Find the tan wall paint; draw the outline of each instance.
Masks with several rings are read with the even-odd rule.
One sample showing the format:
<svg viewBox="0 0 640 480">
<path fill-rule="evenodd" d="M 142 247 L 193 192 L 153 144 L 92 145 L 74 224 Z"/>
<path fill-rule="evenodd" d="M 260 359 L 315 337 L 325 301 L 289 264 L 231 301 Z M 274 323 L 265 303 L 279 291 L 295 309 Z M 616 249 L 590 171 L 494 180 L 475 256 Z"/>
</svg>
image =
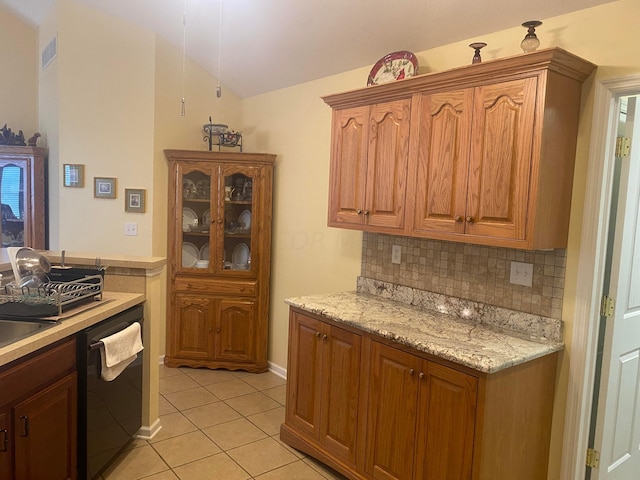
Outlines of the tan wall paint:
<svg viewBox="0 0 640 480">
<path fill-rule="evenodd" d="M 179 109 L 180 83 L 175 66 L 176 51 L 161 45 L 155 50 L 148 48 L 150 41 L 146 33 L 140 35 L 125 28 L 129 41 L 141 40 L 145 46 L 125 58 L 136 59 L 152 51 L 156 66 L 150 81 L 155 83 L 154 101 L 145 99 L 142 116 L 146 121 L 151 114 L 154 127 L 153 152 L 153 186 L 159 192 L 166 192 L 166 166 L 161 152 L 165 148 L 202 148 L 200 127 L 212 113 L 215 121 L 227 123 L 233 128 L 241 118 L 246 151 L 277 153 L 275 192 L 272 291 L 272 316 L 269 357 L 276 365 L 286 366 L 287 337 L 287 310 L 282 299 L 291 296 L 352 289 L 360 269 L 361 234 L 355 232 L 326 228 L 326 215 L 330 129 L 330 109 L 320 100 L 319 96 L 364 86 L 370 66 L 230 104 L 227 111 L 215 101 L 197 113 L 205 118 L 192 118 L 187 94 L 188 121 L 170 117 Z M 537 30 L 543 47 L 560 46 L 601 66 L 594 77 L 600 79 L 636 73 L 640 70 L 640 61 L 634 50 L 640 35 L 634 24 L 640 16 L 640 3 L 635 0 L 620 0 L 609 4 L 549 19 Z M 566 347 L 559 371 L 549 473 L 549 479 L 558 479 L 562 442 L 572 330 L 577 299 L 575 294 L 593 101 L 593 78 L 583 86 L 583 106 L 579 135 L 566 275 L 563 317 L 566 323 Z M 475 40 L 487 41 L 488 45 L 482 52 L 484 60 L 520 53 L 518 45 L 525 31 L 520 26 L 423 52 L 417 52 L 422 73 L 451 68 L 470 63 L 472 54 L 467 44 Z M 40 96 L 47 96 L 40 103 L 40 121 L 48 120 L 47 134 L 53 135 L 57 127 L 48 119 L 55 116 L 57 104 L 54 78 L 40 83 Z M 165 243 L 166 222 L 159 193 L 153 200 L 153 254 L 162 256 Z M 66 149 L 71 148 L 77 161 L 80 148 L 66 145 L 77 139 L 76 132 L 65 132 L 73 123 L 59 125 Z M 201 87 L 195 87 L 199 94 L 209 90 L 214 94 L 215 80 L 203 75 Z M 117 244 L 120 238 L 121 227 L 105 233 L 105 237 Z M 138 140 L 127 135 L 120 146 L 123 151 L 133 147 Z M 149 79 L 149 58 L 141 58 L 143 77 Z M 91 133 L 95 148 L 99 149 L 107 139 Z M 78 40 L 85 38 L 79 28 L 67 26 Z M 51 22 L 41 27 L 40 34 L 55 32 Z M 101 162 L 120 161 L 118 157 L 101 155 Z M 108 76 L 116 81 L 121 73 L 113 69 Z M 83 65 L 71 62 L 66 74 Z M 120 113 L 116 110 L 109 119 L 117 123 Z M 117 30 L 120 21 L 111 20 L 109 25 Z M 56 67 L 42 75 L 55 77 Z M 70 84 L 82 89 L 86 84 L 76 82 Z M 85 60 L 101 62 L 85 56 Z M 95 107 L 104 106 L 101 100 Z"/>
<path fill-rule="evenodd" d="M 38 32 L 34 27 L 20 20 L 7 11 L 4 7 L 0 6 L 0 45 L 3 45 L 2 62 L 0 77 L 0 127 L 5 124 L 17 134 L 22 130 L 26 140 L 38 129 L 37 95 L 38 67 Z"/>
</svg>

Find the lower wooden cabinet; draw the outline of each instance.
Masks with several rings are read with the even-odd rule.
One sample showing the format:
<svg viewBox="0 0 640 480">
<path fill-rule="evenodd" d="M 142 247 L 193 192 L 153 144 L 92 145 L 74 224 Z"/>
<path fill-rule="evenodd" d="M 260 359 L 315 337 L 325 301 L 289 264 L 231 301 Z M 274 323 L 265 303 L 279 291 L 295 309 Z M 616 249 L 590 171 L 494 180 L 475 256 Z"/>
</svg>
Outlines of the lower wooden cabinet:
<svg viewBox="0 0 640 480">
<path fill-rule="evenodd" d="M 382 338 L 292 307 L 290 311 L 288 374 L 285 421 L 281 428 L 281 439 L 286 443 L 316 458 L 352 479 L 415 480 L 540 480 L 546 479 L 557 355 L 552 354 L 488 375 L 390 342 Z"/>
<path fill-rule="evenodd" d="M 301 432 L 328 453 L 346 465 L 356 467 L 359 414 L 363 407 L 361 395 L 361 336 L 292 311 L 289 336 L 290 340 L 286 419 L 285 423 L 297 431 Z"/>
<path fill-rule="evenodd" d="M 75 339 L 71 339 L 0 368 L 0 478 L 9 480 L 14 479 L 64 480 L 77 478 L 77 384 Z"/>
<path fill-rule="evenodd" d="M 181 365 L 236 369 L 241 368 L 251 371 L 264 371 L 267 367 L 265 360 L 258 361 L 256 352 L 265 350 L 267 345 L 256 345 L 264 335 L 260 335 L 258 331 L 259 324 L 255 298 L 231 297 L 221 297 L 210 295 L 182 293 L 175 293 L 173 324 L 170 341 L 170 358 L 164 361 L 169 366 L 177 366 Z"/>
</svg>

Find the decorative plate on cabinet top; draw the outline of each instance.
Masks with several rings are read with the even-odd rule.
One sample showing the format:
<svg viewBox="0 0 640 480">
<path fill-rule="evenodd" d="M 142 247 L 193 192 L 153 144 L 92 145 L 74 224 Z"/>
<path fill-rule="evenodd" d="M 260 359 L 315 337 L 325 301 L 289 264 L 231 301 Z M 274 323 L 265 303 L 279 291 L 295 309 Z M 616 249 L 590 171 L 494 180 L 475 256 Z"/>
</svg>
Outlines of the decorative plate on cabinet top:
<svg viewBox="0 0 640 480">
<path fill-rule="evenodd" d="M 397 51 L 386 55 L 379 60 L 373 67 L 368 77 L 367 85 L 377 85 L 407 78 L 417 75 L 418 69 L 418 63 L 417 59 L 413 53 L 408 51 Z"/>
<path fill-rule="evenodd" d="M 197 247 L 193 244 L 188 242 L 184 242 L 182 248 L 182 266 L 186 268 L 191 268 L 195 265 L 199 258 L 199 252 Z"/>
</svg>

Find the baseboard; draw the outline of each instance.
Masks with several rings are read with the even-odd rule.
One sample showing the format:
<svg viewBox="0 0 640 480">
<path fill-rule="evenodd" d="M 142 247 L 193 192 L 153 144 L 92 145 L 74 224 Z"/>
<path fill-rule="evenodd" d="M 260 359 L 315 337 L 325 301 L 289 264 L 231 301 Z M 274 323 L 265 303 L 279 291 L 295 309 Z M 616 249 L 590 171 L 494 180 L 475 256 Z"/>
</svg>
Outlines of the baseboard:
<svg viewBox="0 0 640 480">
<path fill-rule="evenodd" d="M 276 364 L 272 362 L 268 361 L 268 365 L 269 371 L 282 378 L 286 380 L 287 376 L 287 370 L 283 367 Z"/>
<path fill-rule="evenodd" d="M 150 426 L 142 426 L 136 434 L 136 438 L 140 439 L 149 440 L 151 439 L 161 430 L 162 426 L 159 419 L 155 419 L 157 420 Z"/>
</svg>

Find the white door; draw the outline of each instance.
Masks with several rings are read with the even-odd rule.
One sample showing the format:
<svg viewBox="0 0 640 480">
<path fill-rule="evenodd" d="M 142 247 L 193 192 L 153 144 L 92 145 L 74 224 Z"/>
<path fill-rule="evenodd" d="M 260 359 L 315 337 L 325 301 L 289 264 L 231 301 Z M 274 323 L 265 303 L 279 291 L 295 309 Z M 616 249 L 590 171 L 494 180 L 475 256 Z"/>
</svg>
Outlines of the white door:
<svg viewBox="0 0 640 480">
<path fill-rule="evenodd" d="M 632 147 L 630 156 L 622 160 L 619 196 L 612 258 L 609 294 L 616 301 L 614 317 L 607 318 L 594 444 L 594 448 L 600 452 L 600 466 L 591 470 L 591 478 L 598 480 L 640 480 L 640 222 L 638 218 L 640 202 L 640 115 L 635 115 L 637 121 L 635 126 L 632 117 L 635 110 L 635 98 L 630 98 L 628 111 L 627 126 L 631 126 L 635 143 Z"/>
</svg>

